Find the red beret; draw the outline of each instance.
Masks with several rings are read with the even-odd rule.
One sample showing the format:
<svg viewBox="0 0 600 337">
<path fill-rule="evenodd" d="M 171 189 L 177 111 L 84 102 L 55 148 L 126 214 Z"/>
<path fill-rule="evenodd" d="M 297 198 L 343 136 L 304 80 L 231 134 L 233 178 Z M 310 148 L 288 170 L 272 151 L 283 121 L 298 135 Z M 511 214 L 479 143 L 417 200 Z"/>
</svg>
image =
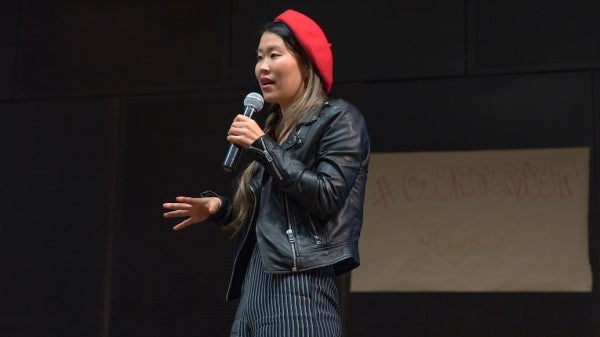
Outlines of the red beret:
<svg viewBox="0 0 600 337">
<path fill-rule="evenodd" d="M 283 22 L 291 31 L 311 61 L 322 81 L 325 92 L 328 93 L 330 92 L 333 80 L 333 58 L 331 50 L 331 46 L 322 30 L 317 23 L 310 18 L 303 14 L 294 10 L 288 9 L 276 17 L 274 21 Z"/>
</svg>

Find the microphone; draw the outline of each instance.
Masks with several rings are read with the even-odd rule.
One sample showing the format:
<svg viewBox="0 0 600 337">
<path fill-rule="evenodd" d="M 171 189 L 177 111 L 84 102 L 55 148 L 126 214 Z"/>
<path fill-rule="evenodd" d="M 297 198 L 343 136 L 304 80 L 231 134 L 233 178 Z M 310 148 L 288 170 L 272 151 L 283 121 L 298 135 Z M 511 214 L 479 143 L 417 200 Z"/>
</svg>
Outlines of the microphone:
<svg viewBox="0 0 600 337">
<path fill-rule="evenodd" d="M 258 93 L 252 92 L 247 95 L 244 100 L 244 110 L 243 115 L 251 118 L 254 113 L 262 110 L 264 104 L 264 100 L 262 96 Z M 241 149 L 235 144 L 230 144 L 224 161 L 222 165 L 223 169 L 229 173 L 234 169 L 240 154 Z"/>
</svg>

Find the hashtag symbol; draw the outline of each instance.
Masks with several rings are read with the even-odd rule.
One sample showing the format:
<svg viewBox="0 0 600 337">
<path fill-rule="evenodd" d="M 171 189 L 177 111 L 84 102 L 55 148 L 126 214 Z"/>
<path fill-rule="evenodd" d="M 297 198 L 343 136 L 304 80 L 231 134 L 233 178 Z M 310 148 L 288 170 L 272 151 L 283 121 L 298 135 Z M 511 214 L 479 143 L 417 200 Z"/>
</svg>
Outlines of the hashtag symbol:
<svg viewBox="0 0 600 337">
<path fill-rule="evenodd" d="M 370 198 L 375 206 L 381 203 L 384 208 L 388 208 L 389 205 L 394 202 L 394 198 L 393 191 L 390 184 L 385 176 L 384 177 L 380 177 L 376 179 L 377 190 L 370 196 Z"/>
</svg>

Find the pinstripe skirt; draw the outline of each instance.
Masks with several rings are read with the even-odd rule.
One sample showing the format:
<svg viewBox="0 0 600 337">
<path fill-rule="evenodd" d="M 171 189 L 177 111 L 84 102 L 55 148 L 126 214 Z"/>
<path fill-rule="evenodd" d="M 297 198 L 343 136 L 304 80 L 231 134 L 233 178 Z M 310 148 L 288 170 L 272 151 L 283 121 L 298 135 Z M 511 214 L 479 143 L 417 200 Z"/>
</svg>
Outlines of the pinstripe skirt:
<svg viewBox="0 0 600 337">
<path fill-rule="evenodd" d="M 342 335 L 341 316 L 338 291 L 335 281 L 335 274 L 332 266 L 303 272 L 284 274 L 268 274 L 263 271 L 259 249 L 255 247 L 250 261 L 242 288 L 242 292 L 231 332 L 231 337 L 338 337 Z"/>
</svg>

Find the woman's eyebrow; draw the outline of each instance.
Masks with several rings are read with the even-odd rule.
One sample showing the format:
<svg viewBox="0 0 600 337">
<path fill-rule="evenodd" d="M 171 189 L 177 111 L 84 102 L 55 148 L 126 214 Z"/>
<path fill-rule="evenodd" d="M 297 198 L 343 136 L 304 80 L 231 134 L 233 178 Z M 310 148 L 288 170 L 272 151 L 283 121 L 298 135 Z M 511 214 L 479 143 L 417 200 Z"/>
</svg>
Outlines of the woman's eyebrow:
<svg viewBox="0 0 600 337">
<path fill-rule="evenodd" d="M 259 47 L 257 50 L 257 52 L 269 52 L 275 50 L 277 51 L 281 48 L 278 46 L 267 46 L 264 51 Z"/>
</svg>

